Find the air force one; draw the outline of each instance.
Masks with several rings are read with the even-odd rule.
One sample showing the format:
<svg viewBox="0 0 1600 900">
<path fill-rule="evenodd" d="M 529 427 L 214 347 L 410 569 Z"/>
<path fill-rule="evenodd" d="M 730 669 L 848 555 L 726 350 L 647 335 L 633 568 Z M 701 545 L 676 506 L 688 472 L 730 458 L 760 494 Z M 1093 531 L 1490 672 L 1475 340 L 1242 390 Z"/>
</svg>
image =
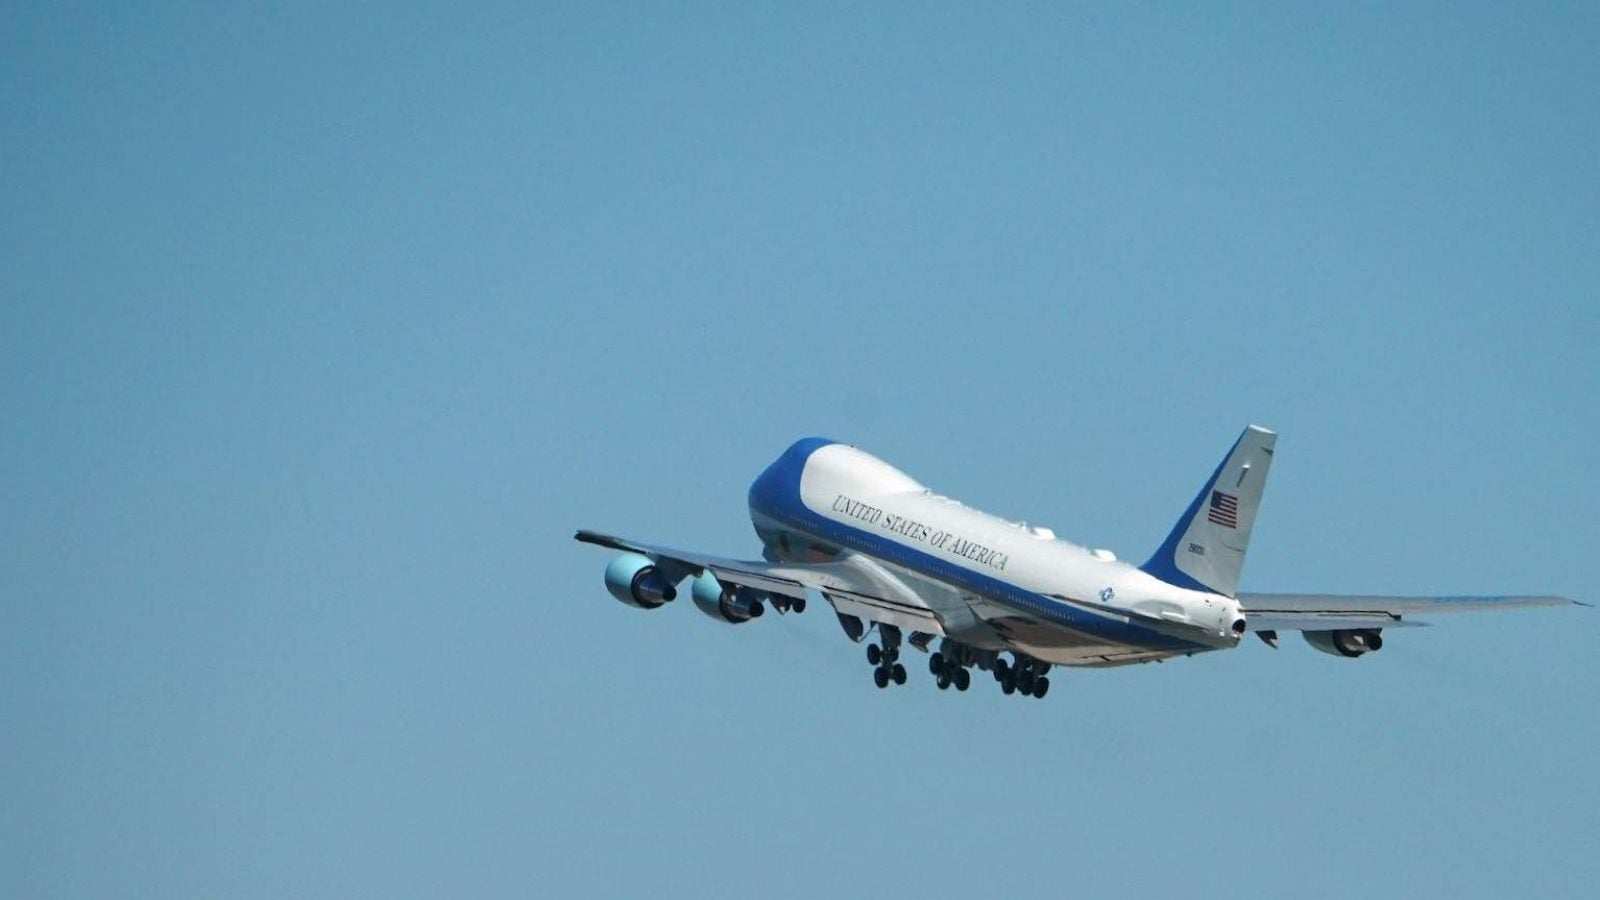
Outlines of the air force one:
<svg viewBox="0 0 1600 900">
<path fill-rule="evenodd" d="M 1298 630 L 1313 648 L 1332 655 L 1354 659 L 1383 647 L 1382 629 L 1419 624 L 1412 614 L 1575 604 L 1557 596 L 1451 596 L 1417 597 L 1242 593 L 1236 589 L 1274 453 L 1275 433 L 1248 426 L 1153 555 L 1140 566 L 1058 539 L 1050 529 L 995 517 L 933 492 L 886 462 L 844 443 L 812 437 L 795 442 L 752 483 L 747 497 L 752 524 L 763 545 L 763 561 L 737 561 L 579 531 L 576 539 L 622 552 L 605 568 L 604 583 L 616 600 L 650 610 L 672 601 L 685 578 L 694 604 L 712 619 L 736 625 L 760 617 L 768 606 L 781 613 L 805 611 L 808 595 L 829 601 L 849 639 L 859 643 L 875 628 L 878 638 L 865 649 L 878 688 L 905 683 L 908 674 L 900 658 L 903 643 L 925 652 L 938 689 L 968 689 L 973 668 L 991 673 L 1005 694 L 1044 697 L 1052 666 L 1110 667 L 1235 648 L 1248 632 L 1276 648 L 1279 631 Z"/>
</svg>

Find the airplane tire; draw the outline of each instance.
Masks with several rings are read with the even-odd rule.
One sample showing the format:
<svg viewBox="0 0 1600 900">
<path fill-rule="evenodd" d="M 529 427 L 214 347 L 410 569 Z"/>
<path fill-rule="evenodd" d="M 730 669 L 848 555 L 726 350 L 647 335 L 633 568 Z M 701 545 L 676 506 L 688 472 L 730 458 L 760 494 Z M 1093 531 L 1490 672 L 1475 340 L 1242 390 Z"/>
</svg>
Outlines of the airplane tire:
<svg viewBox="0 0 1600 900">
<path fill-rule="evenodd" d="M 1004 694 L 1009 695 L 1013 694 L 1017 688 L 1016 682 L 1014 678 L 1009 675 L 1001 678 L 1001 688 Z"/>
<path fill-rule="evenodd" d="M 1030 673 L 1024 673 L 1019 680 L 1018 686 L 1024 695 L 1031 695 L 1036 681 L 1034 676 Z"/>
<path fill-rule="evenodd" d="M 1033 696 L 1037 698 L 1043 698 L 1048 691 L 1050 683 L 1048 678 L 1044 677 L 1039 677 L 1035 683 Z"/>
<path fill-rule="evenodd" d="M 941 652 L 936 651 L 929 657 L 929 667 L 930 673 L 937 676 L 943 669 L 944 658 Z"/>
<path fill-rule="evenodd" d="M 886 688 L 889 682 L 889 674 L 886 669 L 879 667 L 874 670 L 874 681 L 877 687 L 881 689 Z"/>
<path fill-rule="evenodd" d="M 870 643 L 866 649 L 866 654 L 868 662 L 876 667 L 883 659 L 883 653 L 880 647 L 875 643 Z"/>
<path fill-rule="evenodd" d="M 806 607 L 806 601 L 803 597 L 793 599 L 791 603 L 791 608 L 794 613 L 798 614 L 804 612 Z"/>
<path fill-rule="evenodd" d="M 936 683 L 938 689 L 942 691 L 947 689 L 950 685 L 950 681 L 946 675 L 941 673 L 937 676 Z"/>
<path fill-rule="evenodd" d="M 954 682 L 959 691 L 965 691 L 969 689 L 971 677 L 969 671 L 964 668 L 956 669 L 954 677 Z"/>
</svg>

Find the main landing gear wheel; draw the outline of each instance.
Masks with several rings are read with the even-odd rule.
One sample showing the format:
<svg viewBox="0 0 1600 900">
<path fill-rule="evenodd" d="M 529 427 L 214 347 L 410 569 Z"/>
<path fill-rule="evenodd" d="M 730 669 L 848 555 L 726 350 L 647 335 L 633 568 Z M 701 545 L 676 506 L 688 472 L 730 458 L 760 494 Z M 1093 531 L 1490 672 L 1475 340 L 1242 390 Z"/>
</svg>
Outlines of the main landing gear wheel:
<svg viewBox="0 0 1600 900">
<path fill-rule="evenodd" d="M 968 690 L 972 681 L 974 668 L 991 671 L 995 658 L 993 654 L 986 654 L 972 647 L 947 637 L 941 643 L 939 651 L 931 654 L 928 663 L 930 672 L 936 677 L 938 687 L 942 690 L 954 686 L 959 692 Z"/>
<path fill-rule="evenodd" d="M 999 682 L 1004 693 L 1008 694 L 1016 693 L 1041 699 L 1049 691 L 1049 680 L 1045 674 L 1051 670 L 1051 664 L 1022 654 L 1015 654 L 1016 658 L 1008 664 L 1005 660 L 996 660 L 993 666 L 994 677 Z"/>
<path fill-rule="evenodd" d="M 806 608 L 806 601 L 803 597 L 792 599 L 790 606 L 791 610 L 796 614 L 803 613 Z"/>
<path fill-rule="evenodd" d="M 904 665 L 899 664 L 901 633 L 897 627 L 881 624 L 878 627 L 880 637 L 878 642 L 868 644 L 866 648 L 867 659 L 874 667 L 874 683 L 881 689 L 893 684 L 902 685 L 906 682 L 907 674 Z"/>
</svg>

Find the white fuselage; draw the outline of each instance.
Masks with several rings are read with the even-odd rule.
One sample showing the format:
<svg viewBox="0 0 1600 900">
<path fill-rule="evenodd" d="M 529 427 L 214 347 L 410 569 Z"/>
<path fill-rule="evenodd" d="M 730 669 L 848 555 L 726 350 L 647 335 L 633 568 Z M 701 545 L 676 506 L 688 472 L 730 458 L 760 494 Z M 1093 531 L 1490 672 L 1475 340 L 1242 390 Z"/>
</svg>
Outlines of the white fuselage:
<svg viewBox="0 0 1600 900">
<path fill-rule="evenodd" d="M 1073 665 L 1117 665 L 1236 646 L 1243 628 L 1239 604 L 1227 596 L 1173 586 L 1111 556 L 1058 539 L 1048 530 L 1001 519 L 932 492 L 896 468 L 852 446 L 819 441 L 814 446 L 793 448 L 751 487 L 751 517 L 772 558 L 803 562 L 862 555 L 881 565 L 937 615 L 948 636 L 981 649 L 1016 649 L 1050 663 Z"/>
</svg>

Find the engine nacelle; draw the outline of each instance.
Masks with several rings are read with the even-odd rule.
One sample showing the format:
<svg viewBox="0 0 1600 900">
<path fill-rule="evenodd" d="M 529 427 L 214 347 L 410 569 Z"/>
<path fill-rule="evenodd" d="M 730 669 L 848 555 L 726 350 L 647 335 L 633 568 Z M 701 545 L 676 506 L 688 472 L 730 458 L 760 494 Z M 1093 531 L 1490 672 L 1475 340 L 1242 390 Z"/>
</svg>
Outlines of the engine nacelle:
<svg viewBox="0 0 1600 900">
<path fill-rule="evenodd" d="M 763 615 L 762 595 L 748 588 L 723 586 L 710 571 L 706 571 L 692 580 L 691 595 L 696 606 L 709 617 L 729 624 L 738 624 Z"/>
<path fill-rule="evenodd" d="M 662 576 L 652 560 L 640 554 L 626 553 L 615 558 L 606 567 L 604 579 L 608 591 L 622 603 L 639 608 L 654 609 L 676 598 L 676 589 L 673 583 Z"/>
<path fill-rule="evenodd" d="M 1366 653 L 1380 650 L 1383 644 L 1379 629 L 1355 629 L 1351 630 L 1307 631 L 1302 633 L 1305 640 L 1313 647 L 1322 652 L 1347 658 L 1356 658 Z"/>
</svg>

